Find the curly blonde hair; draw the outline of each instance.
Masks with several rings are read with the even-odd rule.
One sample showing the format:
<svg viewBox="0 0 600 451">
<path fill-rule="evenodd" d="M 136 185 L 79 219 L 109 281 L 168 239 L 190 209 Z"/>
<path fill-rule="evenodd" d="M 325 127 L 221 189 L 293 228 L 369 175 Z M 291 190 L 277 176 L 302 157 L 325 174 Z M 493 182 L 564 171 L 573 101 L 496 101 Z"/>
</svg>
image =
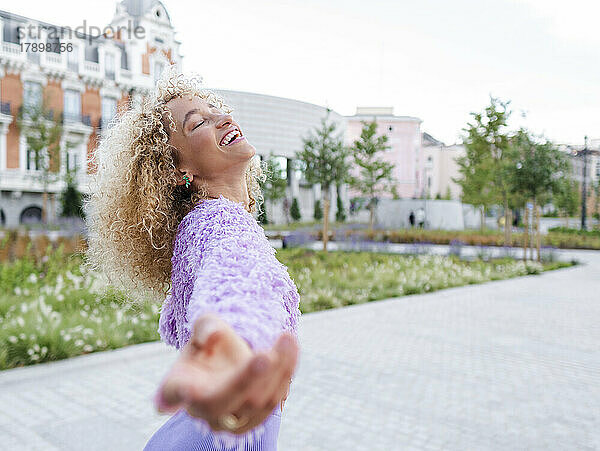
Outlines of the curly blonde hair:
<svg viewBox="0 0 600 451">
<path fill-rule="evenodd" d="M 131 303 L 142 304 L 150 297 L 154 302 L 158 295 L 165 296 L 171 288 L 171 262 L 174 240 L 179 224 L 186 214 L 209 195 L 202 181 L 200 191 L 194 191 L 177 184 L 176 169 L 179 150 L 169 143 L 170 133 L 176 130 L 176 124 L 166 103 L 175 98 L 192 98 L 197 96 L 229 113 L 233 110 L 216 93 L 201 88 L 201 78 L 197 76 L 184 76 L 172 66 L 167 68 L 157 84 L 155 91 L 127 109 L 121 109 L 101 138 L 95 154 L 90 163 L 96 165 L 97 171 L 91 175 L 91 194 L 84 202 L 88 235 L 85 265 L 88 269 L 102 273 L 107 277 L 109 283 L 129 290 Z M 249 212 L 256 213 L 263 200 L 260 184 L 265 178 L 263 166 L 256 155 L 250 161 L 245 175 L 250 203 L 247 208 Z"/>
</svg>

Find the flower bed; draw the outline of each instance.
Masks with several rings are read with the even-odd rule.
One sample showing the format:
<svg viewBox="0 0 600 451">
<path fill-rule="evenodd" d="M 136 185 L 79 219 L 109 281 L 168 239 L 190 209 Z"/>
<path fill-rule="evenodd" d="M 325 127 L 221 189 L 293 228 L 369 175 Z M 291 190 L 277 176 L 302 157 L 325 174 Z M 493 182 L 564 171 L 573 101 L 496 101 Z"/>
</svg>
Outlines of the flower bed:
<svg viewBox="0 0 600 451">
<path fill-rule="evenodd" d="M 81 254 L 65 254 L 63 245 L 39 258 L 31 254 L 0 266 L 0 369 L 4 369 L 60 359 L 160 339 L 157 332 L 160 301 L 141 308 L 127 307 L 126 297 L 122 292 L 109 288 L 106 292 L 101 289 L 105 283 L 100 277 L 83 271 Z M 281 262 L 286 265 L 301 294 L 301 309 L 303 313 L 411 294 L 428 292 L 453 286 L 478 283 L 529 274 L 537 274 L 544 270 L 543 265 L 505 259 L 491 262 L 466 262 L 454 257 L 428 256 L 414 256 L 361 252 L 336 252 L 324 253 L 297 248 L 278 250 L 277 255 Z M 569 264 L 555 262 L 545 267 L 554 268 Z"/>
</svg>

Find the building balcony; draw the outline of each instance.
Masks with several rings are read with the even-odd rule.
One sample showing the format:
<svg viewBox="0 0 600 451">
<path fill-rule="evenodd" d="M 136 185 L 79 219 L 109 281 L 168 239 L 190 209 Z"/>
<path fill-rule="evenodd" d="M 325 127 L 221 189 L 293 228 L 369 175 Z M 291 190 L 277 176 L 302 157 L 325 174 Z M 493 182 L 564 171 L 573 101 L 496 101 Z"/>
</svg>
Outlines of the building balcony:
<svg viewBox="0 0 600 451">
<path fill-rule="evenodd" d="M 61 116 L 61 120 L 63 124 L 81 123 L 86 126 L 91 127 L 91 117 L 88 115 L 82 115 L 78 113 L 63 112 Z"/>
<path fill-rule="evenodd" d="M 96 62 L 84 60 L 80 73 L 84 81 L 90 81 L 96 83 L 98 83 L 105 79 L 104 71 L 101 71 L 100 64 Z"/>
<path fill-rule="evenodd" d="M 16 169 L 0 170 L 0 190 L 13 191 L 35 192 L 44 193 L 43 185 L 40 179 L 41 171 Z M 79 190 L 84 193 L 89 193 L 90 189 L 89 185 L 90 181 L 90 177 L 83 169 L 79 169 L 75 178 L 76 183 Z M 60 193 L 66 188 L 65 171 L 62 169 L 59 179 L 48 184 L 47 192 L 52 193 Z"/>
<path fill-rule="evenodd" d="M 16 43 L 8 42 L 2 42 L 2 45 L 0 47 L 0 62 L 6 62 L 10 64 L 22 67 L 27 63 L 27 52 L 22 51 L 20 44 Z"/>
<path fill-rule="evenodd" d="M 15 191 L 42 192 L 44 191 L 42 182 L 39 178 L 42 171 L 15 169 L 7 169 L 3 170 L 0 170 L 0 190 Z M 64 188 L 64 182 L 59 181 L 48 184 L 47 192 L 61 192 Z"/>
</svg>

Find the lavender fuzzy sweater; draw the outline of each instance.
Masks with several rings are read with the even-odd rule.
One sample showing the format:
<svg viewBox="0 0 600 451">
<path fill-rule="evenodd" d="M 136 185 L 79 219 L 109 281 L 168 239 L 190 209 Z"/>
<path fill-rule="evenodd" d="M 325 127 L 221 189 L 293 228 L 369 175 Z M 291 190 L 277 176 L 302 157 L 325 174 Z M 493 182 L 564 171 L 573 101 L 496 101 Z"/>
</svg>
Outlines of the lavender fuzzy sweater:
<svg viewBox="0 0 600 451">
<path fill-rule="evenodd" d="M 221 196 L 217 198 L 203 201 L 187 214 L 180 223 L 175 240 L 172 261 L 172 289 L 162 306 L 159 324 L 159 333 L 164 342 L 180 350 L 189 340 L 193 323 L 201 315 L 207 312 L 214 312 L 230 325 L 255 351 L 267 350 L 284 330 L 291 331 L 297 338 L 300 313 L 298 292 L 285 267 L 275 258 L 275 251 L 266 238 L 264 231 L 243 205 Z M 262 424 L 242 435 L 236 435 L 221 431 L 213 432 L 205 421 L 196 418 L 198 425 L 205 432 L 214 436 L 215 449 L 223 449 L 233 444 L 242 446 L 259 438 L 262 433 Z"/>
</svg>

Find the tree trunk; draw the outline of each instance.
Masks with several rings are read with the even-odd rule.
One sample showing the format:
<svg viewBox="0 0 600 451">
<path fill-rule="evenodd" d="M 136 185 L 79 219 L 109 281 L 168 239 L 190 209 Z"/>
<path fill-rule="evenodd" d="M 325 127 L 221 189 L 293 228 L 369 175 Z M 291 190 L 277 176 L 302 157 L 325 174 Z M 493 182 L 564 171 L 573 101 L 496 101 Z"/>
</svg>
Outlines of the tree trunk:
<svg viewBox="0 0 600 451">
<path fill-rule="evenodd" d="M 524 230 L 523 251 L 523 261 L 527 261 L 527 257 L 529 238 L 529 210 L 526 205 L 525 207 L 524 218 Z"/>
<path fill-rule="evenodd" d="M 537 257 L 537 261 L 541 263 L 541 242 L 540 225 L 541 207 L 537 206 L 535 207 L 536 217 L 536 239 Z"/>
<path fill-rule="evenodd" d="M 42 216 L 42 223 L 45 224 L 46 224 L 47 220 L 47 200 L 48 194 L 45 190 L 43 193 L 43 197 Z"/>
<path fill-rule="evenodd" d="M 480 229 L 481 233 L 483 233 L 485 229 L 485 206 L 482 206 L 480 210 Z"/>
<path fill-rule="evenodd" d="M 507 247 L 511 245 L 510 240 L 510 231 L 511 227 L 509 215 L 508 198 L 505 194 L 504 199 L 504 243 Z"/>
<path fill-rule="evenodd" d="M 329 194 L 328 189 L 327 192 L 323 199 L 324 203 L 323 214 L 324 214 L 323 221 L 323 250 L 327 253 L 328 232 L 329 216 L 329 209 L 330 205 Z"/>
<path fill-rule="evenodd" d="M 375 209 L 373 200 L 372 198 L 369 206 L 370 216 L 370 224 L 369 228 L 370 232 L 373 232 L 374 222 L 374 215 Z"/>
<path fill-rule="evenodd" d="M 50 221 L 53 223 L 55 223 L 56 217 L 55 213 L 56 211 L 56 194 L 54 193 L 52 193 L 50 197 L 50 213 L 51 211 L 50 217 Z"/>
</svg>

